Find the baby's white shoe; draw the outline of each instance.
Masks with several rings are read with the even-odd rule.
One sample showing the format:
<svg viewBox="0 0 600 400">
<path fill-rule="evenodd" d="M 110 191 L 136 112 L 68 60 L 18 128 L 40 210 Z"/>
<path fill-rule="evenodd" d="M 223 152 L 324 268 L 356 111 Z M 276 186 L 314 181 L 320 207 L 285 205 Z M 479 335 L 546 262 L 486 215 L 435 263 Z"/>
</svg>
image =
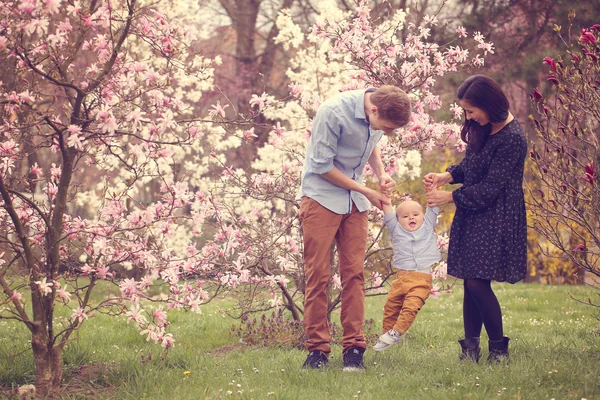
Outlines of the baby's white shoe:
<svg viewBox="0 0 600 400">
<path fill-rule="evenodd" d="M 398 332 L 391 328 L 389 331 L 381 335 L 378 340 L 377 344 L 372 348 L 376 351 L 382 351 L 397 343 L 401 340 L 402 334 Z"/>
</svg>

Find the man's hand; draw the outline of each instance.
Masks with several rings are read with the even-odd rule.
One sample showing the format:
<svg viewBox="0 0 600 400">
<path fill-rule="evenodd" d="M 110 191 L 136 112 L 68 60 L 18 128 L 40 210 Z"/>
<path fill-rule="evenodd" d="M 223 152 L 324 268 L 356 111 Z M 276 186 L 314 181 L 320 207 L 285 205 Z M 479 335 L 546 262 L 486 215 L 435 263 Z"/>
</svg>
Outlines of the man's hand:
<svg viewBox="0 0 600 400">
<path fill-rule="evenodd" d="M 439 207 L 453 202 L 452 192 L 434 189 L 426 191 L 427 197 L 427 206 L 432 207 L 438 206 Z"/>
<path fill-rule="evenodd" d="M 396 183 L 388 174 L 384 172 L 379 177 L 379 189 L 382 194 L 389 196 L 391 196 L 392 192 L 396 185 Z"/>
<path fill-rule="evenodd" d="M 391 205 L 391 201 L 390 201 L 389 197 L 384 194 L 379 192 L 372 189 L 368 189 L 364 194 L 373 206 L 374 206 L 382 210 L 384 205 Z"/>
</svg>

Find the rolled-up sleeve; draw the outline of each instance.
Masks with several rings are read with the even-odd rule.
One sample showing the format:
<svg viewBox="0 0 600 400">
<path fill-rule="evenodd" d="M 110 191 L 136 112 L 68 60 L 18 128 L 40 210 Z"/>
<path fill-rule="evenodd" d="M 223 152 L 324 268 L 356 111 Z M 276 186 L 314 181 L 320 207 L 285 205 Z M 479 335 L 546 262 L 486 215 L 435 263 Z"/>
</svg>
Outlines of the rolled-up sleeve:
<svg viewBox="0 0 600 400">
<path fill-rule="evenodd" d="M 308 159 L 308 165 L 309 171 L 318 174 L 323 174 L 332 170 L 334 166 L 333 161 L 337 153 L 337 147 L 339 139 L 341 133 L 341 129 L 338 117 L 333 109 L 329 107 L 322 107 L 317 113 L 313 122 L 311 135 L 312 147 L 312 153 Z"/>
</svg>

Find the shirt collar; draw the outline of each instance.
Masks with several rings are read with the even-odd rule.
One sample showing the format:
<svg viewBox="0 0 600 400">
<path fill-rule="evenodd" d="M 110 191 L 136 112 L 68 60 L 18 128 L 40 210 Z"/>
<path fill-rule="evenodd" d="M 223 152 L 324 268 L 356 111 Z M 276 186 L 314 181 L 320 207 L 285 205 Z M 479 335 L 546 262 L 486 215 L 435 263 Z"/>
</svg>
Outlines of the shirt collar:
<svg viewBox="0 0 600 400">
<path fill-rule="evenodd" d="M 365 112 L 365 94 L 368 92 L 372 92 L 376 90 L 377 89 L 372 88 L 368 88 L 368 89 L 358 91 L 358 97 L 356 103 L 354 116 L 357 118 L 367 121 L 367 118 Z"/>
</svg>

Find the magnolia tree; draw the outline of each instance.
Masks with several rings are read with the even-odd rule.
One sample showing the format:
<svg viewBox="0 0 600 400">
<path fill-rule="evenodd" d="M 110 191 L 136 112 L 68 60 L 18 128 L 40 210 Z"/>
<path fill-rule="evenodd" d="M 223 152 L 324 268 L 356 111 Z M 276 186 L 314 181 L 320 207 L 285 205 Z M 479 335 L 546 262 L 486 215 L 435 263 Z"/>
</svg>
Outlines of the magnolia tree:
<svg viewBox="0 0 600 400">
<path fill-rule="evenodd" d="M 156 2 L 124 1 L 32 1 L 0 2 L 0 53 L 6 68 L 13 68 L 14 79 L 0 88 L 2 119 L 0 155 L 0 284 L 2 288 L 0 318 L 20 321 L 30 329 L 37 391 L 43 396 L 56 389 L 62 378 L 62 351 L 74 331 L 95 313 L 124 314 L 151 340 L 168 348 L 174 340 L 166 331 L 166 308 L 197 310 L 219 290 L 218 285 L 210 287 L 219 253 L 199 246 L 204 218 L 218 214 L 206 187 L 196 184 L 191 191 L 190 176 L 208 168 L 188 156 L 236 143 L 209 124 L 193 118 L 193 105 L 202 92 L 211 88 L 213 63 L 192 52 L 193 32 L 168 20 L 157 8 Z M 92 291 L 104 282 L 116 284 L 118 293 L 95 302 Z M 158 281 L 165 294 L 151 299 L 147 290 Z M 137 280 L 122 274 L 133 265 L 142 272 Z M 150 184 L 157 193 L 145 193 Z"/>
<path fill-rule="evenodd" d="M 213 70 L 220 60 L 207 60 L 194 52 L 189 6 L 186 15 L 170 18 L 160 10 L 178 10 L 167 2 L 161 9 L 158 2 L 92 0 L 88 1 L 33 0 L 0 3 L 0 53 L 15 77 L 0 88 L 2 121 L 0 156 L 0 286 L 0 318 L 20 321 L 30 329 L 37 391 L 43 396 L 57 389 L 62 377 L 62 352 L 73 332 L 97 313 L 121 315 L 150 340 L 167 348 L 175 343 L 168 330 L 168 309 L 200 311 L 201 306 L 216 296 L 235 294 L 242 313 L 275 307 L 287 307 L 295 319 L 301 319 L 303 290 L 301 234 L 296 214 L 296 196 L 311 117 L 321 100 L 340 90 L 389 83 L 404 87 L 414 99 L 415 116 L 408 127 L 399 131 L 399 140 L 384 143 L 384 157 L 389 169 L 400 180 L 419 176 L 420 151 L 457 135 L 457 125 L 433 122 L 428 113 L 441 107 L 440 99 L 431 92 L 436 77 L 472 64 L 483 65 L 481 56 L 492 49 L 475 33 L 473 54 L 458 45 L 439 46 L 429 36 L 429 27 L 403 26 L 404 13 L 399 12 L 388 21 L 372 22 L 365 2 L 352 17 L 324 4 L 319 23 L 309 34 L 298 30 L 285 12 L 279 17 L 280 33 L 277 40 L 295 54 L 288 99 L 277 99 L 265 93 L 248 98 L 253 113 L 241 116 L 232 104 L 218 102 L 205 111 L 194 109 L 202 93 L 212 89 Z M 276 123 L 251 172 L 231 169 L 226 152 L 254 139 L 254 118 L 261 113 Z M 384 261 L 389 265 L 389 249 L 376 243 L 381 231 L 381 215 L 375 212 L 366 269 L 372 272 L 370 287 L 380 290 L 383 278 L 374 267 Z M 333 273 L 332 310 L 338 300 L 339 278 Z M 95 288 L 117 287 L 109 296 L 92 296 Z M 466 38 L 466 31 L 458 29 L 458 38 Z M 410 33 L 400 40 L 401 27 Z"/>
<path fill-rule="evenodd" d="M 442 107 L 439 97 L 431 92 L 436 78 L 463 68 L 483 65 L 483 56 L 493 49 L 478 32 L 470 40 L 464 28 L 457 29 L 457 43 L 440 46 L 430 36 L 430 27 L 438 22 L 435 16 L 427 17 L 427 26 L 419 27 L 405 23 L 406 12 L 400 10 L 384 21 L 372 21 L 366 1 L 361 3 L 353 14 L 340 11 L 331 0 L 319 4 L 317 23 L 309 32 L 304 32 L 292 19 L 289 12 L 283 11 L 277 18 L 279 33 L 275 40 L 295 55 L 291 60 L 292 68 L 286 73 L 290 79 L 290 99 L 276 99 L 265 93 L 253 95 L 250 103 L 255 109 L 278 123 L 272 127 L 269 141 L 260 149 L 252 168 L 260 173 L 249 174 L 245 171 L 226 169 L 220 182 L 222 189 L 215 189 L 213 197 L 223 200 L 225 196 L 214 196 L 219 190 L 229 198 L 228 235 L 222 235 L 209 245 L 226 250 L 233 240 L 237 248 L 223 264 L 237 267 L 221 274 L 223 282 L 245 283 L 236 289 L 245 292 L 236 315 L 280 305 L 287 308 L 296 320 L 302 317 L 303 284 L 302 239 L 296 213 L 298 205 L 296 197 L 300 179 L 306 143 L 310 136 L 311 119 L 322 100 L 342 90 L 390 84 L 401 86 L 411 95 L 414 105 L 414 117 L 407 127 L 399 130 L 397 139 L 383 142 L 382 154 L 388 171 L 400 181 L 420 176 L 420 150 L 427 150 L 437 145 L 444 145 L 450 140 L 462 149 L 464 143 L 457 139 L 458 125 L 451 123 L 435 122 L 429 114 Z M 375 210 L 371 215 L 370 245 L 366 256 L 367 290 L 373 293 L 381 293 L 383 283 L 391 274 L 389 241 L 381 241 L 383 224 L 380 211 Z M 340 281 L 336 266 L 336 252 L 332 251 L 332 280 L 329 313 L 340 303 Z M 215 104 L 212 112 L 216 120 L 226 123 L 227 112 L 221 104 Z M 266 293 L 257 286 L 265 283 L 257 276 L 265 276 L 271 284 Z M 455 103 L 450 107 L 455 118 L 460 118 L 462 110 Z M 254 133 L 252 127 L 241 134 L 250 141 Z M 435 276 L 445 277 L 445 264 L 442 263 Z M 440 235 L 440 247 L 447 245 L 447 235 Z M 458 46 L 465 41 L 472 49 Z M 257 285 L 247 284 L 254 276 Z M 367 178 L 373 171 L 366 170 Z M 400 32 L 408 32 L 404 38 Z"/>
<path fill-rule="evenodd" d="M 600 25 L 594 25 L 588 29 L 583 29 L 577 44 L 570 46 L 565 55 L 555 59 L 546 56 L 543 63 L 549 66 L 548 80 L 552 85 L 552 96 L 545 98 L 537 87 L 530 96 L 540 116 L 534 121 L 539 142 L 534 145 L 531 154 L 535 174 L 542 186 L 531 191 L 529 206 L 533 213 L 533 228 L 559 250 L 563 257 L 587 273 L 589 283 L 600 290 L 600 188 L 596 171 L 600 163 L 600 55 L 599 39 Z M 600 307 L 597 301 L 587 300 L 590 304 Z"/>
</svg>

